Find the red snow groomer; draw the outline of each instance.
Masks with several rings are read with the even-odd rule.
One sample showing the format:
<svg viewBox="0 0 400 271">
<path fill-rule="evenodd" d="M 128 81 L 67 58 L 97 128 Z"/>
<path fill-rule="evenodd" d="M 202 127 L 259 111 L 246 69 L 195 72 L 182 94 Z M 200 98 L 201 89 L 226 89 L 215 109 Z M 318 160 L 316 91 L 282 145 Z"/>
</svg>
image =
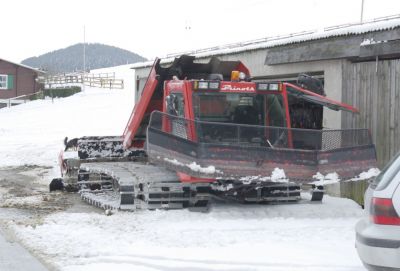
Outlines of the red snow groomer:
<svg viewBox="0 0 400 271">
<path fill-rule="evenodd" d="M 247 202 L 291 201 L 300 199 L 301 184 L 313 182 L 313 176 L 318 172 L 325 174 L 335 172 L 343 179 L 352 178 L 376 165 L 375 149 L 368 129 L 329 130 L 322 127 L 323 107 L 357 113 L 357 108 L 326 98 L 322 83 L 313 77 L 301 74 L 296 83 L 282 82 L 252 82 L 248 69 L 239 61 L 221 61 L 213 57 L 209 63 L 196 63 L 193 56 L 180 56 L 168 67 L 162 67 L 158 58 L 154 63 L 140 98 L 133 111 L 122 137 L 84 137 L 79 140 L 79 162 L 69 159 L 63 160 L 68 176 L 78 175 L 78 183 L 83 199 L 105 208 L 135 209 L 142 208 L 178 208 L 187 207 L 203 209 L 207 207 L 211 196 L 226 198 Z M 320 186 L 312 190 L 314 200 L 322 200 L 323 191 Z M 107 194 L 111 189 L 115 198 L 113 202 Z"/>
</svg>

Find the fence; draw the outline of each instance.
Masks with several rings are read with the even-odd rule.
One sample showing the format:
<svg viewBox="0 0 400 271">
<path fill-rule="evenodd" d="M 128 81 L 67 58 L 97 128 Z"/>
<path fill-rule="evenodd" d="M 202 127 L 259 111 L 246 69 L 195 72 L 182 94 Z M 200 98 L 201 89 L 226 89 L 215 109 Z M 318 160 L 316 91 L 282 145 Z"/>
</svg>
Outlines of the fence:
<svg viewBox="0 0 400 271">
<path fill-rule="evenodd" d="M 77 73 L 79 74 L 67 74 L 48 76 L 43 78 L 43 82 L 48 88 L 57 87 L 62 87 L 80 84 L 84 84 L 86 86 L 115 89 L 124 89 L 124 79 L 115 79 L 115 73 L 111 73 L 85 74 Z"/>
<path fill-rule="evenodd" d="M 80 75 L 56 75 L 54 76 L 49 76 L 45 78 L 44 79 L 44 84 L 50 86 L 50 87 L 56 85 L 76 84 L 81 84 L 82 82 L 82 76 Z"/>
<path fill-rule="evenodd" d="M 36 97 L 44 95 L 43 94 L 42 90 L 33 94 L 23 95 L 16 97 L 5 99 L 0 99 L 0 108 L 5 107 L 10 107 L 16 105 L 25 103 L 28 101 L 30 101 L 36 99 Z"/>
<path fill-rule="evenodd" d="M 124 80 L 122 79 L 118 79 L 114 78 L 115 75 L 112 76 L 114 77 L 110 77 L 102 76 L 102 74 L 86 74 L 84 78 L 84 84 L 87 86 L 104 88 L 117 89 L 124 89 Z"/>
<path fill-rule="evenodd" d="M 400 59 L 394 60 L 381 60 L 370 62 L 353 63 L 347 62 L 343 67 L 343 87 L 342 98 L 344 102 L 354 105 L 361 111 L 359 115 L 342 113 L 342 127 L 359 127 L 371 129 L 372 137 L 376 147 L 379 167 L 383 167 L 400 149 L 400 67 Z"/>
</svg>

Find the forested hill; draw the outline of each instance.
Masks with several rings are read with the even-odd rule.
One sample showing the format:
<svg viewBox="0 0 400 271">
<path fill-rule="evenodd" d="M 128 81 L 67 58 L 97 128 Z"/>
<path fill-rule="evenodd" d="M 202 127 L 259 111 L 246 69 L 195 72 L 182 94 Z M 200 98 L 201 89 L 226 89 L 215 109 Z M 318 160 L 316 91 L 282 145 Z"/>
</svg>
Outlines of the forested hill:
<svg viewBox="0 0 400 271">
<path fill-rule="evenodd" d="M 49 73 L 53 74 L 79 71 L 83 70 L 83 43 L 79 43 L 71 46 L 44 54 L 37 57 L 31 57 L 22 61 L 22 64 L 45 70 Z M 143 57 L 130 51 L 115 47 L 97 43 L 85 44 L 86 64 L 86 69 L 88 70 L 108 67 L 145 61 L 147 60 Z"/>
</svg>

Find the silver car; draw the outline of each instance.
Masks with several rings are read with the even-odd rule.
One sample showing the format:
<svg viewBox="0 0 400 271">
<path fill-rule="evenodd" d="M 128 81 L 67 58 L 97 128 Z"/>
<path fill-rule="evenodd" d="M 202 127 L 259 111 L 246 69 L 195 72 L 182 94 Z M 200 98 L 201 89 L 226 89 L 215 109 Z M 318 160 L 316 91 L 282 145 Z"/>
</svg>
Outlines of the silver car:
<svg viewBox="0 0 400 271">
<path fill-rule="evenodd" d="M 366 268 L 370 270 L 389 271 L 400 270 L 400 152 L 389 163 L 375 179 L 370 185 L 365 194 L 365 208 L 366 216 L 357 223 L 356 228 L 356 246 L 359 256 Z"/>
</svg>

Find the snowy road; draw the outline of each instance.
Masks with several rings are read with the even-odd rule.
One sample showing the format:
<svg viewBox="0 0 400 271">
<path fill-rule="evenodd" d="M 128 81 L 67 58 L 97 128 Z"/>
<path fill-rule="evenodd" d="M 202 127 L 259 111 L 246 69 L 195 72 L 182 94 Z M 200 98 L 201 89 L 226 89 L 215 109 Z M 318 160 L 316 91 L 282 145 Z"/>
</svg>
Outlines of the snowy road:
<svg viewBox="0 0 400 271">
<path fill-rule="evenodd" d="M 44 183 L 51 169 L 40 167 L 19 167 L 0 170 L 0 224 L 13 234 L 19 242 L 53 270 L 79 271 L 104 270 L 193 270 L 197 271 L 214 270 L 292 270 L 296 271 L 315 270 L 345 270 L 349 271 L 364 270 L 354 248 L 354 225 L 362 214 L 361 208 L 351 200 L 336 198 L 325 196 L 322 203 L 312 203 L 308 201 L 309 195 L 303 194 L 305 200 L 298 204 L 264 205 L 242 205 L 233 203 L 215 202 L 209 213 L 194 213 L 187 210 L 120 212 L 107 216 L 100 210 L 83 203 L 76 194 L 60 193 L 49 193 Z M 9 256 L 1 252 L 0 258 Z"/>
<path fill-rule="evenodd" d="M 35 258 L 25 249 L 17 243 L 10 240 L 6 239 L 1 230 L 0 231 L 0 270 L 5 271 L 23 271 L 27 270 L 34 271 L 46 271 L 47 269 Z"/>
<path fill-rule="evenodd" d="M 247 270 L 364 270 L 354 248 L 354 224 L 360 216 L 362 210 L 350 200 L 326 197 L 323 204 L 314 204 L 308 203 L 280 205 L 242 205 L 219 203 L 208 213 L 193 213 L 186 210 L 172 211 L 146 211 L 134 213 L 119 212 L 111 216 L 95 213 L 62 212 L 47 216 L 40 225 L 30 226 L 20 224 L 11 226 L 25 245 L 45 259 L 58 269 L 71 271 L 83 270 Z"/>
</svg>

